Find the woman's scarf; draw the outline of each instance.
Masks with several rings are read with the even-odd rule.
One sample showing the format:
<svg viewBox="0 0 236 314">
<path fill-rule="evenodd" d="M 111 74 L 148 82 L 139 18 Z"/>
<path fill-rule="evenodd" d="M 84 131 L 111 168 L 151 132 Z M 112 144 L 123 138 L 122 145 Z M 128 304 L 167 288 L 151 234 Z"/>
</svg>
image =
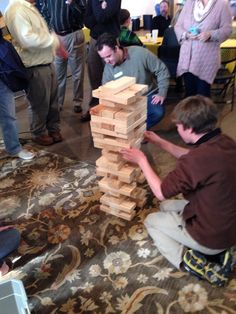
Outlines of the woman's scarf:
<svg viewBox="0 0 236 314">
<path fill-rule="evenodd" d="M 195 0 L 195 2 L 193 12 L 194 18 L 196 22 L 200 22 L 204 19 L 205 19 L 208 14 L 209 14 L 217 0 L 209 0 L 206 6 L 204 7 L 202 0 Z"/>
</svg>

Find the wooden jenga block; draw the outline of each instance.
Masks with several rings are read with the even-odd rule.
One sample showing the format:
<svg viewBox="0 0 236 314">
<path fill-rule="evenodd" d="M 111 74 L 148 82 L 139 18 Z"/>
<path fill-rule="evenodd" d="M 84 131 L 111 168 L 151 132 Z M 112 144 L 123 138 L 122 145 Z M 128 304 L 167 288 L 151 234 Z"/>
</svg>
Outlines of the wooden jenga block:
<svg viewBox="0 0 236 314">
<path fill-rule="evenodd" d="M 132 213 L 136 206 L 136 203 L 128 200 L 124 197 L 120 197 L 118 198 L 104 194 L 102 196 L 100 200 L 102 204 L 106 205 L 115 209 L 123 211 L 127 213 Z"/>
<path fill-rule="evenodd" d="M 100 168 L 96 168 L 96 174 L 97 176 L 106 177 L 107 176 L 107 172 L 99 169 Z"/>
<path fill-rule="evenodd" d="M 145 182 L 146 179 L 142 172 L 141 172 L 139 176 L 137 178 L 137 182 L 141 184 Z"/>
<path fill-rule="evenodd" d="M 112 118 L 112 120 L 115 116 L 115 113 L 119 111 L 119 109 L 111 108 L 104 107 L 106 108 L 102 110 L 101 115 L 103 117 Z M 104 106 L 103 104 L 102 106 Z"/>
<path fill-rule="evenodd" d="M 106 130 L 113 131 L 114 131 L 115 126 L 111 124 L 107 123 L 101 123 L 101 128 Z"/>
<path fill-rule="evenodd" d="M 119 189 L 120 189 L 120 188 L 123 184 L 123 182 L 119 181 L 118 176 L 112 175 L 113 174 L 109 174 L 106 176 L 106 180 L 107 179 L 109 180 L 109 184 L 111 188 L 116 190 Z"/>
<path fill-rule="evenodd" d="M 111 169 L 105 168 L 107 167 L 98 166 L 97 170 L 100 172 L 98 173 L 107 174 L 105 175 L 110 174 L 118 177 L 118 180 L 127 183 L 132 183 L 137 176 L 139 176 L 139 175 L 141 171 L 140 169 L 134 166 L 128 164 L 124 164 L 122 168 L 118 170 Z"/>
<path fill-rule="evenodd" d="M 98 88 L 101 90 L 99 91 L 107 93 L 106 92 L 115 94 L 125 89 L 126 89 L 132 85 L 134 85 L 136 81 L 136 79 L 137 78 L 133 77 L 124 76 L 116 80 L 110 81 L 103 85 Z"/>
<path fill-rule="evenodd" d="M 110 177 L 105 177 L 99 181 L 99 186 L 103 193 L 108 193 L 110 192 L 115 193 L 129 197 L 133 194 L 136 189 L 136 185 L 134 184 L 129 184 L 123 183 L 117 180 L 115 180 L 121 183 L 119 187 L 115 187 L 112 183 L 114 180 L 109 178 Z"/>
<path fill-rule="evenodd" d="M 147 200 L 147 199 L 145 196 L 144 198 L 136 201 L 136 203 L 137 207 L 142 208 L 145 204 Z"/>
<path fill-rule="evenodd" d="M 102 112 L 105 108 L 102 104 L 98 104 L 100 105 L 95 106 L 90 110 L 90 114 L 96 116 L 94 115 L 98 116 L 102 116 Z"/>
<path fill-rule="evenodd" d="M 119 161 L 123 160 L 120 153 L 116 152 L 110 151 L 103 149 L 102 151 L 102 155 L 106 157 L 109 161 L 116 162 L 121 162 Z"/>
<path fill-rule="evenodd" d="M 116 163 L 118 162 L 113 162 L 108 160 L 105 156 L 101 156 L 100 158 L 96 160 L 96 165 L 104 169 L 114 170 L 115 171 L 119 171 L 123 166 L 125 162 L 124 160 L 120 160 L 120 162 Z"/>
<path fill-rule="evenodd" d="M 99 89 L 97 89 L 92 92 L 93 97 L 106 100 L 120 104 L 127 105 L 131 104 L 135 102 L 137 98 L 135 95 L 135 92 L 131 91 L 126 91 L 115 94 L 101 92 Z"/>
<path fill-rule="evenodd" d="M 135 92 L 137 96 L 141 96 L 142 95 L 148 91 L 148 86 L 144 84 L 133 84 L 133 85 L 129 87 L 129 89 Z"/>
<path fill-rule="evenodd" d="M 100 210 L 113 215 L 120 218 L 130 221 L 134 217 L 135 213 L 135 211 L 131 212 L 133 213 L 128 213 L 121 211 L 112 209 L 112 208 L 106 205 L 102 205 L 104 204 L 100 205 Z"/>
<path fill-rule="evenodd" d="M 132 192 L 131 197 L 137 200 L 141 200 L 141 199 L 145 198 L 146 194 L 146 190 L 143 189 L 139 187 L 136 187 Z"/>
<path fill-rule="evenodd" d="M 130 132 L 138 126 L 142 124 L 146 121 L 146 114 L 145 114 L 142 116 L 136 121 L 131 125 L 127 126 L 127 127 L 126 129 L 123 125 L 119 124 L 116 124 L 115 127 L 114 131 L 118 133 L 125 134 L 129 133 Z"/>
</svg>

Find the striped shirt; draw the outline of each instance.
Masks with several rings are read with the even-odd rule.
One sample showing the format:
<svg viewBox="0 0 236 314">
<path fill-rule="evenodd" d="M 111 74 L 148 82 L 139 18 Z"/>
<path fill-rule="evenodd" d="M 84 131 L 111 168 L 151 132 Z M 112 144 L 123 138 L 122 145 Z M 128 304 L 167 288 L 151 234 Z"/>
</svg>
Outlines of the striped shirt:
<svg viewBox="0 0 236 314">
<path fill-rule="evenodd" d="M 50 22 L 50 28 L 51 28 L 57 33 L 74 31 L 83 27 L 83 21 L 79 21 L 77 22 L 79 23 L 73 24 L 73 18 L 72 20 L 71 15 L 70 4 L 65 0 L 44 0 L 44 2 L 41 10 L 43 15 L 45 15 L 47 10 Z M 80 2 L 79 0 L 75 0 L 75 2 Z"/>
</svg>

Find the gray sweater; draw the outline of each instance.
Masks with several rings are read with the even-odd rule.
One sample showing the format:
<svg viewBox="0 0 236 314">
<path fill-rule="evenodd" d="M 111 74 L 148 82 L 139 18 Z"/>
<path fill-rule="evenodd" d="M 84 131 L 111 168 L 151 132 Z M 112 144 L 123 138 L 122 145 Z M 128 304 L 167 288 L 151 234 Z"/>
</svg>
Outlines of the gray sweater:
<svg viewBox="0 0 236 314">
<path fill-rule="evenodd" d="M 141 47 L 135 46 L 131 46 L 126 48 L 128 51 L 128 55 L 123 63 L 114 67 L 110 64 L 106 64 L 104 69 L 102 82 L 103 84 L 109 81 L 117 79 L 124 76 L 136 77 L 136 83 L 141 84 L 148 84 L 148 92 L 158 87 L 158 94 L 161 96 L 166 97 L 168 89 L 169 83 L 169 73 L 167 68 L 164 63 L 160 60 L 152 53 L 148 49 Z"/>
</svg>

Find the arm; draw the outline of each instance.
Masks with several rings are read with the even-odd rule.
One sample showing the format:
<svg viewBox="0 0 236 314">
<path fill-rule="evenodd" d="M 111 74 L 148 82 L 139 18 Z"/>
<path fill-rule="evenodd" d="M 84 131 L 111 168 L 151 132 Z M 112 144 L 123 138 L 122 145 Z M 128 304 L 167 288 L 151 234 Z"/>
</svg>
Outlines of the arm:
<svg viewBox="0 0 236 314">
<path fill-rule="evenodd" d="M 158 147 L 159 147 L 169 153 L 177 159 L 186 154 L 189 152 L 189 149 L 184 148 L 180 146 L 178 146 L 168 141 L 163 139 L 153 132 L 151 131 L 146 131 L 144 134 L 144 138 Z"/>
<path fill-rule="evenodd" d="M 21 48 L 25 49 L 29 49 L 34 48 L 34 49 L 41 48 L 48 48 L 46 47 L 57 48 L 59 45 L 59 40 L 55 34 L 50 34 L 49 31 L 43 31 L 39 34 L 34 32 L 33 33 L 32 22 L 26 12 L 22 9 L 18 8 L 17 12 L 14 17 L 8 25 L 10 32 L 15 40 L 20 44 Z M 43 23 L 45 23 L 40 14 L 39 19 L 41 18 Z"/>
<path fill-rule="evenodd" d="M 169 72 L 165 64 L 153 54 L 146 49 L 145 51 L 146 55 L 146 70 L 152 73 L 156 78 L 158 89 L 158 94 L 153 96 L 152 103 L 156 104 L 160 102 L 161 104 L 165 101 L 164 100 L 166 97 L 169 85 Z"/>
<path fill-rule="evenodd" d="M 206 32 L 202 32 L 205 33 L 209 33 L 208 40 L 213 41 L 219 42 L 221 43 L 225 41 L 230 35 L 232 31 L 232 15 L 230 7 L 228 2 L 224 1 L 222 1 L 222 7 L 220 17 L 219 26 L 217 29 L 213 30 L 209 30 Z M 198 37 L 200 37 L 197 39 L 201 40 L 201 32 Z"/>
<path fill-rule="evenodd" d="M 165 199 L 162 193 L 161 188 L 161 184 L 162 182 L 158 175 L 157 175 L 151 167 L 144 153 L 139 150 L 134 148 L 129 148 L 131 149 L 122 149 L 121 152 L 123 158 L 130 162 L 132 162 L 138 165 L 142 170 L 145 177 L 146 178 L 149 185 L 154 194 L 159 200 L 163 200 Z"/>
</svg>

